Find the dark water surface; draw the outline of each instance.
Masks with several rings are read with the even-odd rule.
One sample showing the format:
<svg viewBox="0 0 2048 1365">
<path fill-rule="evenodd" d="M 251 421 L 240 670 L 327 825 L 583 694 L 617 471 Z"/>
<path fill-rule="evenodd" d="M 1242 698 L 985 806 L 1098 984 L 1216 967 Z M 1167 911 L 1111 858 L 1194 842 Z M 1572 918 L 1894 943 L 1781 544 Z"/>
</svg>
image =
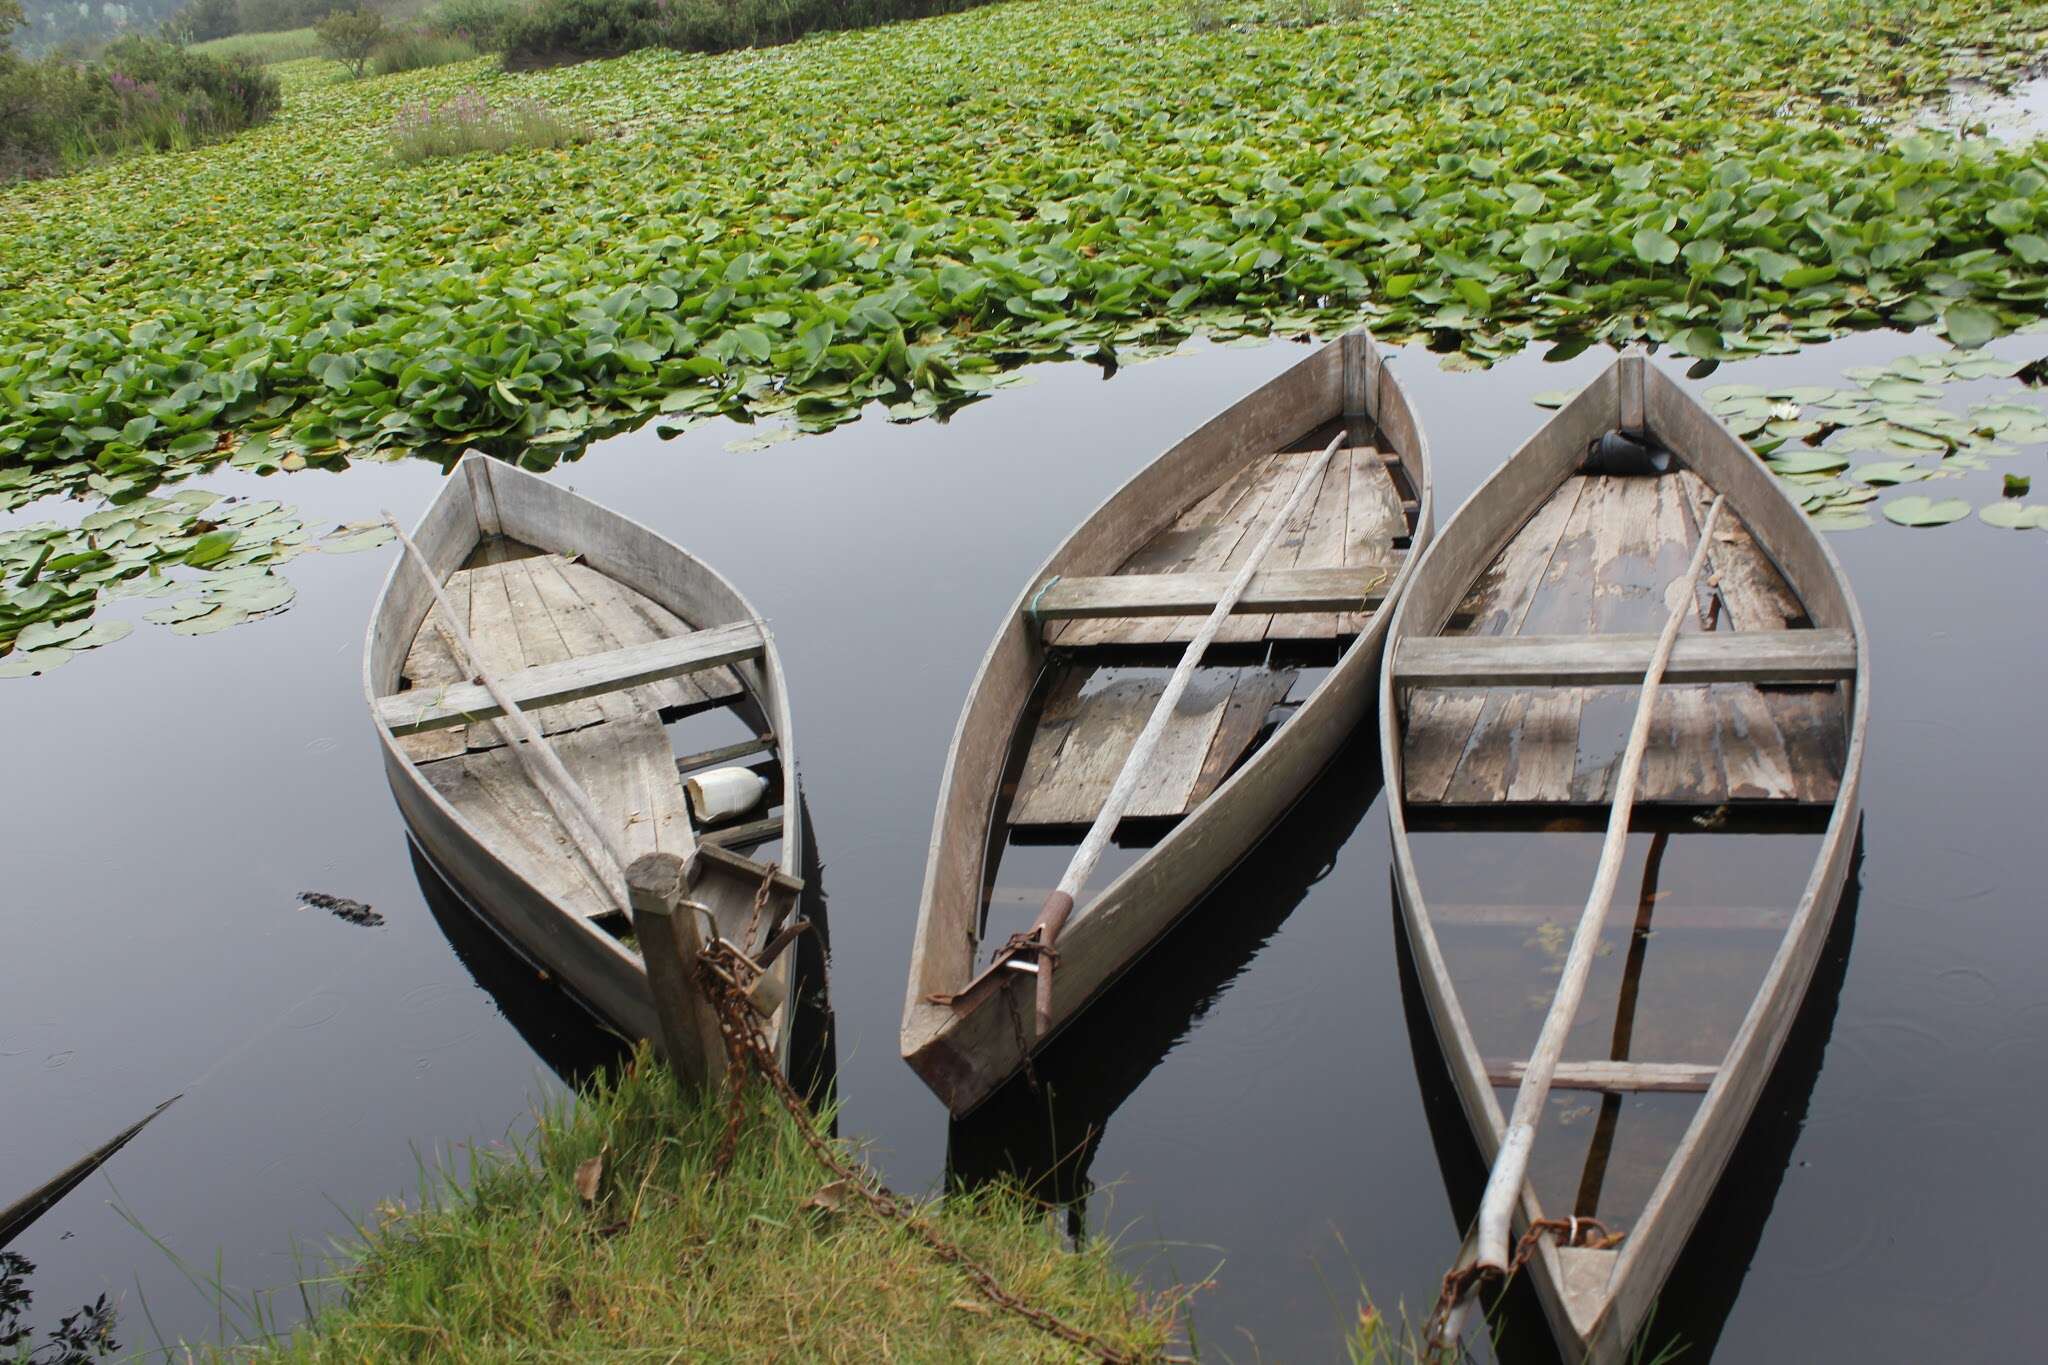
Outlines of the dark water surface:
<svg viewBox="0 0 2048 1365">
<path fill-rule="evenodd" d="M 940 426 L 872 421 L 745 455 L 724 450 L 733 428 L 613 439 L 555 477 L 668 533 L 728 574 L 773 622 L 791 679 L 800 763 L 831 909 L 842 1123 L 899 1189 L 934 1188 L 951 1156 L 962 1173 L 1068 1153 L 1056 1175 L 1151 1280 L 1215 1278 L 1196 1301 L 1199 1344 L 1220 1359 L 1329 1359 L 1365 1286 L 1384 1308 L 1424 1312 L 1475 1202 L 1480 1174 L 1397 941 L 1376 749 L 1364 732 L 1270 841 L 1048 1061 L 1061 1132 L 1012 1092 L 957 1128 L 896 1055 L 904 976 L 940 764 L 973 668 L 1026 575 L 1085 512 L 1173 439 L 1304 353 L 1284 344 L 1199 351 L 1101 379 L 1084 366 L 1055 367 Z M 416 1195 L 419 1165 L 525 1128 L 531 1104 L 604 1047 L 423 880 L 384 782 L 358 685 L 363 624 L 391 551 L 293 562 L 298 604 L 281 618 L 194 640 L 149 627 L 50 676 L 1 686 L 8 908 L 0 980 L 0 1199 L 27 1190 L 176 1091 L 185 1097 L 16 1246 L 37 1262 L 38 1315 L 51 1319 L 103 1290 L 122 1298 L 125 1343 L 219 1335 L 217 1308 L 114 1205 L 192 1265 L 297 1316 L 300 1269 L 379 1200 Z M 1971 521 L 1924 532 L 1880 525 L 1833 537 L 1869 619 L 1875 666 L 1860 896 L 1846 906 L 1799 1035 L 1659 1317 L 1696 1345 L 1685 1359 L 1957 1359 L 2014 1356 L 2034 1340 L 2039 1314 L 2025 1281 L 2047 1198 L 2037 1178 L 2048 1011 L 2048 916 L 2041 912 L 2041 602 L 2048 538 Z M 1394 361 L 1434 442 L 1440 523 L 1544 414 L 1528 395 L 1590 378 L 1606 355 L 1456 376 L 1412 352 Z M 223 471 L 202 486 L 294 502 L 312 525 L 425 506 L 439 471 L 412 461 L 264 481 Z M 1841 370 L 1940 344 L 1883 334 L 1733 367 L 1704 382 L 1842 383 Z M 356 897 L 386 917 L 374 930 L 295 906 L 301 890 Z M 1542 1325 L 1525 1302 L 1510 1358 L 1543 1360 Z M 1996 473 L 1911 490 L 1993 499 Z M 1994 469 L 2048 475 L 2035 449 Z M 2000 343 L 2013 356 L 2048 349 L 2038 336 Z"/>
</svg>

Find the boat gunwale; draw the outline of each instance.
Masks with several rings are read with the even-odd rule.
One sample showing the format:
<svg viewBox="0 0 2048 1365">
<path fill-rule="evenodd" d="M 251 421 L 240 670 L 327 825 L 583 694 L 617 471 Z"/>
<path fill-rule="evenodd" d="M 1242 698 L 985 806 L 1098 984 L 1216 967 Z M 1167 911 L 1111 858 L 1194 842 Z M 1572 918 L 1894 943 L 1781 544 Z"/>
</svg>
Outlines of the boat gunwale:
<svg viewBox="0 0 2048 1365">
<path fill-rule="evenodd" d="M 1062 933 L 1064 982 L 1096 972 L 1079 998 L 1056 999 L 1053 1029 L 1024 1049 L 1006 1035 L 981 1039 L 1002 1048 L 1005 1061 L 989 1075 L 962 1070 L 951 1046 L 962 1026 L 975 1019 L 926 998 L 935 992 L 962 989 L 970 978 L 980 938 L 981 898 L 967 907 L 969 948 L 963 970 L 933 980 L 927 955 L 942 914 L 957 918 L 959 907 L 939 905 L 948 839 L 957 823 L 972 818 L 973 887 L 982 888 L 1001 784 L 990 780 L 988 797 L 972 815 L 952 811 L 965 751 L 985 722 L 1001 728 L 1002 751 L 1007 752 L 1052 652 L 1027 624 L 1032 594 L 1156 481 L 1177 489 L 1176 468 L 1199 458 L 1204 440 L 1227 440 L 1278 393 L 1315 382 L 1314 366 L 1332 370 L 1318 417 L 1277 440 L 1291 440 L 1347 416 L 1371 420 L 1377 448 L 1393 450 L 1417 497 L 1409 544 L 1382 600 L 1390 605 L 1404 591 L 1434 530 L 1433 474 L 1428 440 L 1404 388 L 1365 328 L 1333 338 L 1176 440 L 1117 487 L 1074 527 L 1027 579 L 978 664 L 949 743 L 922 884 L 900 1039 L 901 1054 L 958 1117 L 972 1111 L 1066 1025 L 1077 1018 L 1260 842 L 1319 774 L 1371 704 L 1371 682 L 1392 613 L 1386 605 L 1374 611 L 1313 692 L 1213 793 L 1083 905 Z M 1201 888 L 1184 898 L 1142 894 L 1182 848 L 1205 839 L 1249 787 L 1273 779 L 1277 763 L 1336 728 L 1275 815 Z M 1090 962 L 1092 942 L 1119 909 L 1148 902 L 1153 908 L 1142 943 L 1117 962 Z M 1025 654 L 1019 662 L 1030 676 L 1016 703 L 987 718 L 978 714 L 1021 630 Z M 1204 486 L 1108 548 L 1115 560 L 1099 571 L 1112 574 L 1148 539 L 1207 491 Z M 1348 724 L 1335 725 L 1347 700 L 1358 710 Z M 1226 459 L 1219 478 L 1242 465 Z"/>
<path fill-rule="evenodd" d="M 1401 639 L 1440 633 L 1457 603 L 1576 467 L 1584 444 L 1569 433 L 1592 417 L 1592 436 L 1621 425 L 1625 408 L 1636 402 L 1649 425 L 1749 523 L 1759 548 L 1779 567 L 1811 615 L 1816 589 L 1832 591 L 1828 624 L 1848 628 L 1856 646 L 1856 676 L 1845 684 L 1845 752 L 1841 779 L 1807 884 L 1710 1083 L 1610 1268 L 1603 1298 L 1582 1332 L 1565 1301 L 1563 1258 L 1547 1238 L 1531 1262 L 1543 1307 L 1566 1359 L 1618 1360 L 1642 1324 L 1750 1118 L 1802 998 L 1841 896 L 1860 816 L 1860 778 L 1868 715 L 1869 641 L 1860 609 L 1841 564 L 1823 537 L 1744 442 L 1639 351 L 1624 353 L 1490 474 L 1419 557 L 1415 582 L 1425 583 L 1436 560 L 1462 552 L 1472 537 L 1487 551 L 1435 620 L 1418 620 L 1425 594 L 1411 591 L 1398 602 L 1389 625 L 1380 686 L 1380 734 L 1397 897 L 1434 1027 L 1481 1155 L 1490 1163 L 1498 1154 L 1506 1121 L 1455 988 L 1422 891 L 1407 828 L 1401 716 L 1392 664 Z M 1533 500 L 1512 491 L 1529 473 L 1524 461 L 1556 462 L 1556 475 Z M 1522 1227 L 1542 1212 L 1532 1185 L 1525 1180 L 1518 1208 Z M 1812 562 L 1808 573 L 1786 564 L 1785 535 L 1793 536 Z M 1682 1181 L 1699 1187 L 1689 1207 L 1676 1203 Z M 1711 479 L 1695 462 L 1703 455 L 1723 476 Z M 1459 524 L 1476 514 L 1485 518 L 1476 532 Z M 1686 427 L 1684 444 L 1668 439 L 1671 427 Z M 1769 539 L 1756 522 L 1777 522 Z"/>
<path fill-rule="evenodd" d="M 526 878 L 428 781 L 382 718 L 376 665 L 380 638 L 403 633 L 406 647 L 390 664 L 394 682 L 433 604 L 429 595 L 416 621 L 386 621 L 402 574 L 419 574 L 420 568 L 402 551 L 386 572 L 373 605 L 364 639 L 362 677 L 365 700 L 384 755 L 386 772 L 411 838 L 458 897 L 528 960 L 553 973 L 572 999 L 611 1028 L 640 1037 L 655 1036 L 643 959 L 592 918 L 572 912 Z M 732 667 L 752 705 L 760 709 L 775 734 L 775 755 L 782 769 L 781 870 L 794 876 L 803 834 L 790 705 L 779 653 L 769 624 L 732 582 L 706 562 L 643 523 L 531 471 L 471 449 L 455 463 L 416 524 L 422 532 L 452 499 L 468 500 L 472 515 L 446 532 L 463 541 L 457 569 L 487 536 L 476 510 L 476 478 L 485 480 L 495 503 L 499 478 L 517 478 L 545 502 L 582 505 L 594 518 L 642 537 L 682 570 L 682 578 L 705 582 L 734 599 L 749 620 L 760 622 L 763 642 L 757 687 L 743 665 Z M 410 802 L 426 804 L 519 894 L 484 895 L 454 871 L 452 861 L 421 828 Z M 551 954 L 521 931 L 546 932 L 511 906 L 516 899 L 547 907 L 557 928 L 565 930 L 596 959 L 580 966 L 548 961 Z M 593 568 L 680 617 L 657 581 L 654 590 L 592 564 Z M 783 1008 L 774 1027 L 778 1053 L 787 1053 L 790 1011 Z M 544 553 L 571 553 L 562 547 L 514 536 Z M 585 967 L 610 977 L 603 983 L 575 979 Z M 776 969 L 788 977 L 795 954 L 786 954 Z M 444 547 L 438 543 L 419 547 L 431 559 Z"/>
</svg>

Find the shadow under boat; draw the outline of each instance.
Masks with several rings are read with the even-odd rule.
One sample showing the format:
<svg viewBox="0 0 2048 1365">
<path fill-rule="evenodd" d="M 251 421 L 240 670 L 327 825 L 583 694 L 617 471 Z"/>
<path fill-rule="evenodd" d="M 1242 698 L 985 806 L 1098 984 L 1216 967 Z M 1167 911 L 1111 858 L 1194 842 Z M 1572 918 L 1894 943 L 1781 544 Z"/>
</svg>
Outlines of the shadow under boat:
<svg viewBox="0 0 2048 1365">
<path fill-rule="evenodd" d="M 1746 1277 L 1797 1144 L 1829 1044 L 1850 957 L 1861 886 L 1862 834 L 1860 823 L 1844 891 L 1804 998 L 1752 1115 L 1657 1300 L 1645 1340 L 1637 1343 L 1640 1360 L 1656 1360 L 1682 1350 L 1684 1361 L 1702 1365 L 1711 1358 Z M 1428 1009 L 1395 893 L 1393 916 L 1400 987 L 1424 1109 L 1458 1228 L 1474 1226 L 1489 1172 L 1467 1121 Z M 1526 1276 L 1520 1276 L 1489 1309 L 1499 1361 L 1546 1362 L 1561 1358 L 1541 1304 Z M 1613 1127 L 1609 1121 L 1588 1165 L 1587 1180 L 1596 1180 L 1612 1149 Z"/>
<path fill-rule="evenodd" d="M 1084 1228 L 1091 1166 L 1111 1116 L 1199 1023 L 1319 882 L 1332 870 L 1340 852 L 1382 791 L 1378 750 L 1363 726 L 1342 748 L 1289 814 L 1157 944 L 1036 1055 L 1031 1070 L 1013 1077 L 966 1116 L 949 1122 L 948 1181 L 968 1187 L 1007 1177 L 1041 1200 L 1066 1207 L 1071 1234 Z"/>
<path fill-rule="evenodd" d="M 408 838 L 408 850 L 422 895 L 431 914 L 460 961 L 531 1050 L 572 1090 L 618 1068 L 631 1056 L 633 1045 L 562 987 L 548 971 L 523 955 L 444 877 L 416 842 Z M 796 943 L 790 1074 L 795 1087 L 822 1108 L 836 1081 L 836 1034 L 826 986 L 829 933 L 822 868 L 808 806 L 804 802 L 800 862 L 804 885 L 796 911 L 814 927 Z"/>
</svg>

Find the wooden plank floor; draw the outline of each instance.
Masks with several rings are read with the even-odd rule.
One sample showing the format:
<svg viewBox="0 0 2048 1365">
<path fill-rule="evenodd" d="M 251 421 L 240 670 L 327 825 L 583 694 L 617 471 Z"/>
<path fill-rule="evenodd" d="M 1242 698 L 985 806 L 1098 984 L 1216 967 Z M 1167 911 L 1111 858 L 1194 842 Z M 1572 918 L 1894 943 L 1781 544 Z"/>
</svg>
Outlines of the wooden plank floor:
<svg viewBox="0 0 2048 1365">
<path fill-rule="evenodd" d="M 1387 566 L 1390 578 L 1396 558 L 1394 541 L 1410 532 L 1406 513 L 1384 457 L 1367 433 L 1360 431 L 1332 459 L 1319 486 L 1296 513 L 1263 564 L 1271 570 Z M 1253 459 L 1215 489 L 1195 501 L 1167 528 L 1131 554 L 1116 572 L 1123 574 L 1212 573 L 1240 568 L 1278 507 L 1284 504 L 1304 466 L 1318 454 L 1336 429 L 1334 425 L 1293 442 L 1287 450 Z M 1182 642 L 1192 639 L 1204 620 L 1202 616 L 1138 618 L 1104 618 L 1063 622 L 1047 628 L 1047 643 L 1066 648 Z M 1233 616 L 1222 628 L 1218 643 L 1330 639 L 1359 632 L 1364 614 L 1320 612 Z"/>
<path fill-rule="evenodd" d="M 1690 470 L 1652 478 L 1581 476 L 1568 479 L 1480 577 L 1446 634 L 1518 635 L 1655 632 L 1664 620 L 1663 592 L 1688 563 L 1711 492 Z M 1467 805 L 1605 803 L 1635 700 L 1635 688 L 1420 689 L 1411 695 L 1403 742 L 1406 797 L 1410 802 Z M 1845 717 L 1840 689 L 1717 684 L 1665 687 L 1657 702 L 1640 791 L 1643 802 L 1716 805 L 1732 800 L 1833 801 L 1844 759 Z M 1706 591 L 1682 630 L 1705 630 L 1704 614 L 1721 630 L 1782 630 L 1804 626 L 1804 609 L 1739 519 L 1724 511 L 1706 577 L 1719 576 L 1719 604 Z"/>
<path fill-rule="evenodd" d="M 1028 750 L 1008 818 L 1013 826 L 1086 825 L 1094 820 L 1164 687 L 1168 670 L 1100 669 L 1079 662 L 1063 670 L 1054 681 Z M 1175 711 L 1127 812 L 1132 818 L 1181 816 L 1208 797 L 1233 769 L 1257 737 L 1270 711 L 1290 690 L 1297 674 L 1289 669 L 1221 668 L 1199 670 Z"/>
<path fill-rule="evenodd" d="M 693 628 L 658 604 L 581 563 L 504 540 L 490 540 L 447 581 L 447 589 L 485 663 L 501 676 L 528 667 L 677 636 Z M 541 709 L 533 717 L 545 734 L 565 733 L 608 719 L 620 719 L 653 710 L 687 709 L 740 696 L 744 689 L 730 668 L 719 668 L 583 701 Z M 470 680 L 456 660 L 438 605 L 431 610 L 402 667 L 401 690 L 431 689 Z M 421 763 L 500 746 L 506 740 L 497 722 L 400 737 L 399 742 L 413 760 Z"/>
<path fill-rule="evenodd" d="M 500 674 L 680 635 L 692 627 L 641 594 L 578 562 L 505 540 L 488 540 L 446 584 L 484 665 Z M 686 855 L 696 846 L 684 790 L 660 713 L 739 697 L 744 688 L 728 667 L 539 709 L 531 714 L 630 858 L 655 850 Z M 500 721 L 485 722 L 400 737 L 399 742 L 427 779 L 511 867 L 570 911 L 592 917 L 615 908 L 510 750 Z M 430 612 L 403 665 L 403 688 L 418 691 L 468 681 L 436 607 Z"/>
</svg>

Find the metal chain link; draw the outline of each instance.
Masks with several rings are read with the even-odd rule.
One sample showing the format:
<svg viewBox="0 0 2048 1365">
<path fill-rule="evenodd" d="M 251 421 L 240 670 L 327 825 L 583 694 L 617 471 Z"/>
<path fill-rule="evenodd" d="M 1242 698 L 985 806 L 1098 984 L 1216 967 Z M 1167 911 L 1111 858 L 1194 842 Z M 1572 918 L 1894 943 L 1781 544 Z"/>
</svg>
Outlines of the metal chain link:
<svg viewBox="0 0 2048 1365">
<path fill-rule="evenodd" d="M 1470 1294 L 1489 1284 L 1504 1284 L 1525 1267 L 1544 1235 L 1563 1234 L 1562 1246 L 1608 1249 L 1619 1244 L 1627 1233 L 1611 1230 L 1598 1219 L 1575 1215 L 1568 1218 L 1538 1218 L 1518 1241 L 1506 1272 L 1476 1262 L 1446 1273 L 1438 1300 L 1427 1321 L 1425 1341 L 1436 1341 L 1453 1310 Z"/>
</svg>

